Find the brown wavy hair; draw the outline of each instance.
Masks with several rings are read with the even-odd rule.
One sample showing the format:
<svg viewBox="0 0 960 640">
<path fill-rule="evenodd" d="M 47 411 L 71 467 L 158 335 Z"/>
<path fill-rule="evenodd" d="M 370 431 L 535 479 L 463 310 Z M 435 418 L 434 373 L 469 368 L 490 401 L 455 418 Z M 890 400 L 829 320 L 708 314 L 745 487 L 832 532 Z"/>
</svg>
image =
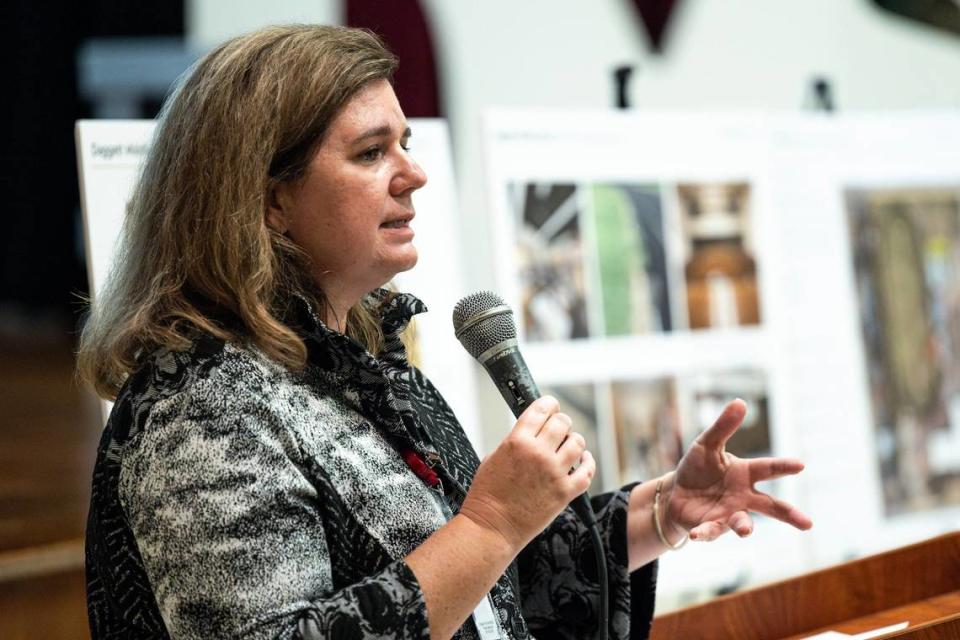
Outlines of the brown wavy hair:
<svg viewBox="0 0 960 640">
<path fill-rule="evenodd" d="M 333 119 L 355 93 L 373 80 L 391 79 L 398 62 L 375 35 L 363 30 L 326 26 L 294 25 L 267 28 L 230 40 L 201 59 L 165 103 L 145 166 L 127 211 L 115 265 L 83 328 L 77 360 L 77 375 L 103 397 L 113 399 L 142 356 L 162 347 L 180 351 L 188 347 L 197 330 L 232 342 L 251 343 L 276 360 L 296 370 L 306 363 L 306 349 L 301 337 L 281 320 L 293 296 L 302 296 L 324 310 L 327 301 L 311 279 L 307 256 L 287 238 L 265 224 L 269 194 L 279 182 L 300 180 Z M 344 331 L 376 354 L 384 341 L 373 311 L 359 303 L 348 314 Z"/>
</svg>

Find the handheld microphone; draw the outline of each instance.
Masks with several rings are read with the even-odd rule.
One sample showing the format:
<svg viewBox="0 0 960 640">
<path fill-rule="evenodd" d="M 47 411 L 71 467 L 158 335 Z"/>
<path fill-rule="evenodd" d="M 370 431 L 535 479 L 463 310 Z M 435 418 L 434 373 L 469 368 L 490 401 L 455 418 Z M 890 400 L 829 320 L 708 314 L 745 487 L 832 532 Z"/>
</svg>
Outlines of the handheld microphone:
<svg viewBox="0 0 960 640">
<path fill-rule="evenodd" d="M 535 400 L 540 397 L 540 393 L 518 348 L 516 328 L 511 310 L 497 294 L 487 291 L 482 291 L 464 297 L 456 304 L 453 314 L 453 323 L 456 336 L 467 351 L 485 368 L 516 418 Z M 604 548 L 597 523 L 588 494 L 584 492 L 569 504 L 588 529 L 594 550 L 600 594 L 598 637 L 602 640 L 607 640 L 609 628 L 609 587 Z"/>
<path fill-rule="evenodd" d="M 516 418 L 535 400 L 541 395 L 518 348 L 516 328 L 511 310 L 497 293 L 482 291 L 463 297 L 455 306 L 453 314 L 453 323 L 456 336 L 470 355 L 484 367 Z M 596 520 L 587 492 L 577 497 L 570 505 L 585 524 L 591 527 L 596 526 Z"/>
</svg>

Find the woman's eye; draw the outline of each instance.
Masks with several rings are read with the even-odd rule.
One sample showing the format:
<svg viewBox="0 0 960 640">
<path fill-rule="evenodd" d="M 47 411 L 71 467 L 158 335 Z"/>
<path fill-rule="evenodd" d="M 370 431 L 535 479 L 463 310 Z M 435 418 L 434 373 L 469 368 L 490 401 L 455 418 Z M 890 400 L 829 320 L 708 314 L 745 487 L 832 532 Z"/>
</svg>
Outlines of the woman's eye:
<svg viewBox="0 0 960 640">
<path fill-rule="evenodd" d="M 361 152 L 359 157 L 362 161 L 371 162 L 375 161 L 381 158 L 383 154 L 383 149 L 379 146 L 375 146 Z"/>
</svg>

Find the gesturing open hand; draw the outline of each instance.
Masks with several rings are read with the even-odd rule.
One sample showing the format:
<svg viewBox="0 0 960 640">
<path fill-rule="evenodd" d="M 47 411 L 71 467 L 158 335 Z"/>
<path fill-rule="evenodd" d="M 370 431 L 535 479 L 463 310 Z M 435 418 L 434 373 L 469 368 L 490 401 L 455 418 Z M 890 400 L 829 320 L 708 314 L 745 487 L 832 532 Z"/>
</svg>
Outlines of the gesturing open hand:
<svg viewBox="0 0 960 640">
<path fill-rule="evenodd" d="M 749 511 L 760 513 L 782 521 L 802 530 L 809 529 L 812 525 L 810 518 L 788 503 L 756 490 L 754 483 L 799 473 L 805 467 L 799 460 L 784 458 L 741 459 L 725 451 L 725 444 L 742 422 L 746 412 L 746 404 L 741 400 L 735 400 L 728 404 L 715 423 L 698 437 L 680 461 L 676 470 L 671 489 L 666 497 L 664 524 L 672 541 L 680 539 L 686 531 L 692 540 L 712 540 L 730 528 L 742 537 L 752 533 L 753 523 Z"/>
</svg>

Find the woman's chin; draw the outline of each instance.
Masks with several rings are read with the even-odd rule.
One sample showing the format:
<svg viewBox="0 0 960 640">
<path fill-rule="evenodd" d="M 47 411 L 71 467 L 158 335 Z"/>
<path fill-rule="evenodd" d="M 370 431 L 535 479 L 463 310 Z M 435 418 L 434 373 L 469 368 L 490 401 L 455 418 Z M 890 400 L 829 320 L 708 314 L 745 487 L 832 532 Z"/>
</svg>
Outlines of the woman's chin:
<svg viewBox="0 0 960 640">
<path fill-rule="evenodd" d="M 397 274 L 408 271 L 414 268 L 418 261 L 418 255 L 415 248 L 411 245 L 409 250 L 394 256 L 388 261 L 388 267 L 385 271 L 387 277 L 385 282 L 393 279 Z"/>
<path fill-rule="evenodd" d="M 415 267 L 418 261 L 418 253 L 415 247 L 411 243 L 402 256 L 398 256 L 399 268 L 397 272 L 409 271 Z"/>
</svg>

